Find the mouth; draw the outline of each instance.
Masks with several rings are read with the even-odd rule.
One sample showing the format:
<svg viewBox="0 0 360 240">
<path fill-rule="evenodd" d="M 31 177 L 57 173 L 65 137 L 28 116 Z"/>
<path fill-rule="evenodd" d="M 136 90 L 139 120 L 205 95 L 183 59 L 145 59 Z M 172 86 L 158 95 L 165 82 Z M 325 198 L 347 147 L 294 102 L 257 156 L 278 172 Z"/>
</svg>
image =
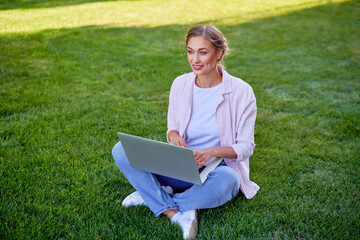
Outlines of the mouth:
<svg viewBox="0 0 360 240">
<path fill-rule="evenodd" d="M 205 65 L 192 65 L 193 69 L 197 70 L 201 70 L 204 66 Z"/>
</svg>

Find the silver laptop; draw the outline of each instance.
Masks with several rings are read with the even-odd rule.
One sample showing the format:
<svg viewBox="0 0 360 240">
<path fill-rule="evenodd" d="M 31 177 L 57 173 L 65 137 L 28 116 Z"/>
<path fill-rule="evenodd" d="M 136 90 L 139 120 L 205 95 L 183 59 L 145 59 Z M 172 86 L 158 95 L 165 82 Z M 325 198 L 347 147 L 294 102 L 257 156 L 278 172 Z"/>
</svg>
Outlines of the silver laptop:
<svg viewBox="0 0 360 240">
<path fill-rule="evenodd" d="M 118 135 L 127 157 L 131 166 L 138 169 L 169 177 L 200 185 L 204 183 L 209 173 L 219 165 L 223 158 L 214 158 L 209 161 L 200 169 L 198 169 L 194 155 L 192 150 L 188 148 L 177 146 L 171 144 L 122 133 L 119 132 Z"/>
</svg>

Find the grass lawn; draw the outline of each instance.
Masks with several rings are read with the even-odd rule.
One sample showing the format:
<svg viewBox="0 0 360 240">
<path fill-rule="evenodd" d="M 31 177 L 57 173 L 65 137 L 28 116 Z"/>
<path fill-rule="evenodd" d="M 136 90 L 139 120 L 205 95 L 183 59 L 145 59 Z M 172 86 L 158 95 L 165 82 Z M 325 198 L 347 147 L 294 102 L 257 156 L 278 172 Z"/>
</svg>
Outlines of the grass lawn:
<svg viewBox="0 0 360 240">
<path fill-rule="evenodd" d="M 116 134 L 120 131 L 158 140 L 165 141 L 167 108 L 169 89 L 175 77 L 190 70 L 186 58 L 184 36 L 188 28 L 197 24 L 214 24 L 222 30 L 230 43 L 231 53 L 226 59 L 227 72 L 248 82 L 253 88 L 257 98 L 258 112 L 255 141 L 257 145 L 251 160 L 251 179 L 260 185 L 261 189 L 253 200 L 247 200 L 241 195 L 227 204 L 216 209 L 202 210 L 199 217 L 199 239 L 360 239 L 360 140 L 360 1 L 327 1 L 295 0 L 219 1 L 171 1 L 19 0 L 0 0 L 0 239 L 182 239 L 181 230 L 164 218 L 157 218 L 145 207 L 123 208 L 120 203 L 133 189 L 117 168 L 111 156 L 111 149 L 118 140 Z"/>
</svg>

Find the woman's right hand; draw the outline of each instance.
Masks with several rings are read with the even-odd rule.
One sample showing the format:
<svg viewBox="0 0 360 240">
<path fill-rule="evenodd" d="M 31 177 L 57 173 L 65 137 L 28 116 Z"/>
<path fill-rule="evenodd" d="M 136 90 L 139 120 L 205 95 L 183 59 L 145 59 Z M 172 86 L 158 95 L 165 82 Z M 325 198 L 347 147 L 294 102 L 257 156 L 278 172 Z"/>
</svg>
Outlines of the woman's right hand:
<svg viewBox="0 0 360 240">
<path fill-rule="evenodd" d="M 188 147 L 184 139 L 179 135 L 177 131 L 170 131 L 168 135 L 168 136 L 170 143 L 171 144 L 184 147 L 188 148 Z"/>
</svg>

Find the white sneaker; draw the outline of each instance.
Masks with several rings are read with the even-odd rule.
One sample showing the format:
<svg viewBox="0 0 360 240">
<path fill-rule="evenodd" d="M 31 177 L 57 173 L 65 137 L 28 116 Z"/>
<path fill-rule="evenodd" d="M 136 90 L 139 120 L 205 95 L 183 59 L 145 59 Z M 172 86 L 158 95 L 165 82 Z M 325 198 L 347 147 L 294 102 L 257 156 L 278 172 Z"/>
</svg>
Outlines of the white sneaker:
<svg viewBox="0 0 360 240">
<path fill-rule="evenodd" d="M 135 191 L 129 195 L 122 201 L 122 205 L 126 207 L 134 206 L 145 205 L 147 204 L 145 202 L 137 191 Z"/>
<path fill-rule="evenodd" d="M 129 195 L 123 200 L 122 205 L 126 207 L 134 206 L 145 205 L 146 207 L 146 203 L 145 202 L 137 191 L 135 191 Z M 173 194 L 173 189 L 169 186 L 161 186 L 163 190 L 169 194 Z"/>
<path fill-rule="evenodd" d="M 173 194 L 173 188 L 172 190 L 171 186 L 161 186 L 164 191 L 169 194 Z"/>
<path fill-rule="evenodd" d="M 179 212 L 173 216 L 174 217 L 170 220 L 174 223 L 179 224 L 183 232 L 183 238 L 186 239 L 192 239 L 196 238 L 198 230 L 197 211 L 198 210 L 191 210 L 183 213 Z"/>
</svg>

